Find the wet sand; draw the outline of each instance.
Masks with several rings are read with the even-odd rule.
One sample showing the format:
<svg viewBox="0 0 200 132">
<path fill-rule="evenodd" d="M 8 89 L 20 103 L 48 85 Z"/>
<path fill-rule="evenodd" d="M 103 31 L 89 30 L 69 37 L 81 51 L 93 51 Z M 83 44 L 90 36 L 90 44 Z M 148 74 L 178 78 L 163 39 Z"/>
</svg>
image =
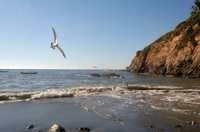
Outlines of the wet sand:
<svg viewBox="0 0 200 132">
<path fill-rule="evenodd" d="M 129 131 L 133 130 L 140 131 L 145 131 L 145 128 L 139 122 L 140 119 L 137 114 L 133 113 L 127 113 L 127 116 L 134 122 L 130 122 L 126 125 L 122 124 L 116 120 L 105 118 L 99 114 L 91 111 L 86 110 L 72 98 L 65 98 L 61 99 L 52 99 L 36 101 L 22 102 L 3 104 L 0 105 L 0 130 L 4 132 L 21 132 L 38 131 L 40 130 L 45 132 L 54 123 L 58 123 L 63 126 L 66 130 L 73 131 L 78 131 L 79 128 L 83 127 L 87 127 L 91 129 L 91 131 L 101 132 L 110 131 Z M 35 124 L 35 128 L 32 130 L 27 130 L 26 127 L 31 124 Z"/>
<path fill-rule="evenodd" d="M 53 123 L 57 123 L 63 126 L 67 130 L 74 132 L 78 131 L 79 128 L 83 127 L 87 127 L 91 129 L 91 131 L 98 132 L 108 132 L 112 131 L 119 132 L 191 132 L 199 132 L 200 128 L 200 115 L 199 92 L 192 90 L 187 91 L 178 89 L 170 90 L 172 89 L 150 89 L 140 90 L 132 88 L 132 89 L 127 90 L 121 89 L 117 89 L 97 90 L 97 92 L 89 90 L 89 94 L 81 94 L 81 96 L 77 96 L 52 99 L 45 99 L 26 101 L 11 103 L 0 104 L 0 130 L 4 132 L 29 132 L 41 131 L 46 132 Z M 34 130 L 27 130 L 26 127 L 31 124 L 34 124 Z"/>
</svg>

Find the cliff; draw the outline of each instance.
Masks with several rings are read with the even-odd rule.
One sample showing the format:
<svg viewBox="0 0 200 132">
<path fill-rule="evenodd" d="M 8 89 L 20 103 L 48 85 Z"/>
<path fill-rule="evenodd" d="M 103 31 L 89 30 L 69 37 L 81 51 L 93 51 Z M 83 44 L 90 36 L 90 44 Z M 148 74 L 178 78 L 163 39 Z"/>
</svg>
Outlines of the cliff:
<svg viewBox="0 0 200 132">
<path fill-rule="evenodd" d="M 147 72 L 155 74 L 170 75 L 176 76 L 195 77 L 200 77 L 200 14 L 196 14 L 195 16 L 191 16 L 190 18 L 185 21 L 181 23 L 172 31 L 167 33 L 154 42 L 149 45 L 142 50 L 137 52 L 129 67 L 127 69 L 132 72 L 141 73 Z"/>
</svg>

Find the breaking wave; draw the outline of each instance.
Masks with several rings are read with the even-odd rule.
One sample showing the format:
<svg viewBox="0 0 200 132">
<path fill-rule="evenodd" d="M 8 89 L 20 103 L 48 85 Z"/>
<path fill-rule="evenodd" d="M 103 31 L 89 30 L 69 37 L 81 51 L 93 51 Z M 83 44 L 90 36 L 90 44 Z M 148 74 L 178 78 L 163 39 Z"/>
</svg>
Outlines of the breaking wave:
<svg viewBox="0 0 200 132">
<path fill-rule="evenodd" d="M 76 88 L 64 89 L 49 89 L 41 90 L 31 91 L 13 92 L 1 92 L 0 95 L 0 103 L 10 102 L 21 101 L 25 101 L 41 99 L 56 98 L 68 97 L 83 96 L 87 96 L 96 94 L 101 93 L 107 91 L 112 91 L 113 88 L 103 87 L 88 87 L 86 88 L 80 87 Z"/>
<path fill-rule="evenodd" d="M 0 103 L 10 102 L 23 101 L 35 100 L 39 99 L 58 98 L 66 97 L 85 96 L 96 95 L 100 94 L 104 94 L 108 95 L 108 94 L 113 97 L 115 96 L 120 97 L 117 95 L 123 94 L 126 92 L 132 91 L 135 90 L 166 90 L 177 89 L 181 89 L 181 87 L 169 86 L 159 86 L 141 85 L 131 85 L 127 87 L 125 86 L 115 86 L 89 87 L 79 87 L 63 89 L 49 89 L 41 90 L 29 91 L 11 92 L 0 92 Z M 112 92 L 112 94 L 109 93 Z"/>
</svg>

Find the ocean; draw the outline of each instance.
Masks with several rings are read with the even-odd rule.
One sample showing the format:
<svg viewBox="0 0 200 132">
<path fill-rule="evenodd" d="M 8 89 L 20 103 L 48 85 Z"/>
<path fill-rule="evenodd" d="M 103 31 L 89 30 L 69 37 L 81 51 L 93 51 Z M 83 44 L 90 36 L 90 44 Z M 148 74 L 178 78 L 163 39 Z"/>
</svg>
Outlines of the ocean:
<svg viewBox="0 0 200 132">
<path fill-rule="evenodd" d="M 2 70 L 0 73 L 0 102 L 14 101 L 35 99 L 46 98 L 55 98 L 73 96 L 77 96 L 89 94 L 96 92 L 101 90 L 105 91 L 106 90 L 112 90 L 112 88 L 117 87 L 123 88 L 129 86 L 139 87 L 144 88 L 152 88 L 175 89 L 177 88 L 182 89 L 199 89 L 200 85 L 200 79 L 169 78 L 161 76 L 157 76 L 145 74 L 135 74 L 121 70 L 7 70 L 9 71 Z M 112 77 L 104 76 L 105 74 L 109 74 L 114 73 L 120 76 L 118 77 Z M 21 74 L 21 72 L 37 72 L 37 74 Z"/>
<path fill-rule="evenodd" d="M 0 72 L 0 92 L 4 92 L 15 91 L 15 92 L 26 91 L 43 90 L 48 89 L 65 89 L 77 87 L 96 87 L 119 86 L 124 86 L 128 83 L 132 85 L 144 86 L 148 87 L 152 86 L 159 87 L 172 87 L 195 88 L 199 88 L 200 86 L 200 79 L 193 79 L 175 78 L 171 78 L 160 76 L 156 76 L 145 74 L 135 74 L 131 73 L 121 70 L 9 70 L 6 72 Z M 117 78 L 99 77 L 93 76 L 90 74 L 98 74 L 102 75 L 107 73 L 115 73 L 121 76 L 121 77 Z M 37 72 L 37 74 L 21 74 L 21 72 Z"/>
<path fill-rule="evenodd" d="M 129 80 L 131 81 L 133 77 L 132 76 L 131 74 L 127 72 L 114 70 L 110 71 L 98 70 L 8 70 L 8 72 L 0 72 L 0 91 L 7 91 L 5 92 L 14 91 L 32 91 L 36 90 L 55 89 L 67 89 L 77 87 L 89 87 L 93 86 L 97 87 L 100 86 L 117 85 L 121 85 Z M 100 77 L 92 76 L 93 73 L 103 74 L 104 73 L 114 73 L 118 74 L 122 76 L 121 78 L 110 79 L 105 77 Z M 21 74 L 21 72 L 37 72 L 37 74 Z"/>
</svg>

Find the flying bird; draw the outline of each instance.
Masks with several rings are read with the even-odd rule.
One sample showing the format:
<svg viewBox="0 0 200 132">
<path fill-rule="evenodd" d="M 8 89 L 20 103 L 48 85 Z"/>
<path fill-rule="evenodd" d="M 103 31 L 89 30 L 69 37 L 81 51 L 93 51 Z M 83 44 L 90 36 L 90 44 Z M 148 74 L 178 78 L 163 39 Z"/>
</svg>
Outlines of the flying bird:
<svg viewBox="0 0 200 132">
<path fill-rule="evenodd" d="M 65 59 L 66 57 L 66 56 L 64 52 L 60 46 L 59 45 L 57 37 L 57 34 L 54 28 L 52 26 L 52 29 L 54 37 L 54 41 L 52 42 L 51 43 L 51 48 L 55 50 L 56 47 L 62 54 Z"/>
</svg>

